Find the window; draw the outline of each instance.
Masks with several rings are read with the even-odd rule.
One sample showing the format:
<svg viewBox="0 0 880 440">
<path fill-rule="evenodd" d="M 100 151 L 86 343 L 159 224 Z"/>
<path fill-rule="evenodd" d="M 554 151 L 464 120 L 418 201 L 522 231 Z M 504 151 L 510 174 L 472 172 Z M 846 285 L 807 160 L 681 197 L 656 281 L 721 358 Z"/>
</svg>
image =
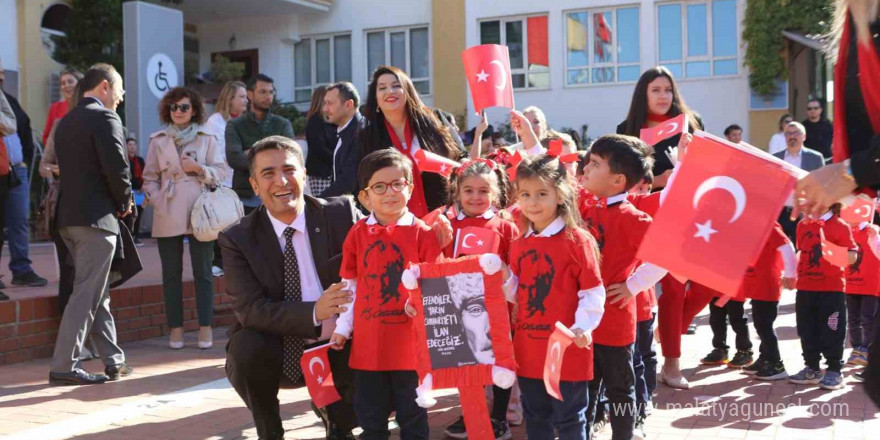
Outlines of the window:
<svg viewBox="0 0 880 440">
<path fill-rule="evenodd" d="M 566 51 L 566 85 L 574 85 L 598 83 L 636 81 L 640 75 L 639 26 L 639 7 L 628 7 L 606 10 L 584 11 L 574 11 L 565 13 Z"/>
<path fill-rule="evenodd" d="M 422 95 L 431 95 L 430 71 L 429 40 L 428 26 L 417 27 L 388 29 L 367 32 L 367 81 L 371 81 L 373 72 L 381 65 L 391 65 L 399 68 L 408 74 L 418 92 Z"/>
<path fill-rule="evenodd" d="M 41 21 L 41 41 L 49 56 L 54 59 L 55 42 L 52 37 L 61 38 L 67 37 L 63 30 L 68 19 L 69 15 L 72 10 L 69 5 L 62 3 L 57 3 L 48 7 L 43 14 Z"/>
<path fill-rule="evenodd" d="M 294 45 L 294 77 L 295 102 L 310 102 L 313 90 L 318 86 L 339 81 L 352 81 L 351 52 L 351 35 L 340 35 L 309 37 L 304 38 Z"/>
<path fill-rule="evenodd" d="M 737 7 L 736 0 L 714 0 L 710 1 L 660 4 L 657 9 L 658 49 L 659 63 L 668 68 L 678 78 L 734 75 L 738 74 L 738 56 Z"/>
<path fill-rule="evenodd" d="M 548 19 L 546 15 L 541 16 L 521 17 L 487 20 L 479 22 L 481 44 L 497 44 L 506 45 L 509 51 L 512 80 L 514 89 L 549 88 L 550 84 L 548 45 Z"/>
</svg>

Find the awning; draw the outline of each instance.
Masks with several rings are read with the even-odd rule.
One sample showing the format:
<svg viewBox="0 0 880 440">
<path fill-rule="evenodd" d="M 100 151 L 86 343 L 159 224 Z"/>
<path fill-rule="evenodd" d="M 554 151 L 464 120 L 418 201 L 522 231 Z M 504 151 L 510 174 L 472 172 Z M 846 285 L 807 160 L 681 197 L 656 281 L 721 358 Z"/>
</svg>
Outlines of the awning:
<svg viewBox="0 0 880 440">
<path fill-rule="evenodd" d="M 824 43 L 819 35 L 804 35 L 800 33 L 796 32 L 782 30 L 783 36 L 792 41 L 817 51 L 822 51 Z"/>
</svg>

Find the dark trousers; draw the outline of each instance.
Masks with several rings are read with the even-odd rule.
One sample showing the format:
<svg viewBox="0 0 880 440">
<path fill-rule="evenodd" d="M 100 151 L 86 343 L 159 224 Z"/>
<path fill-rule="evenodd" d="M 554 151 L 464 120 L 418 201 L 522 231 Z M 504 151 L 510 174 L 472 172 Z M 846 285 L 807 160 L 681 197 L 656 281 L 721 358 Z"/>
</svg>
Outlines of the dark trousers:
<svg viewBox="0 0 880 440">
<path fill-rule="evenodd" d="M 184 323 L 183 302 L 183 249 L 184 236 L 158 237 L 157 242 L 162 270 L 163 284 L 163 290 L 168 326 L 172 328 L 183 327 Z M 188 239 L 196 296 L 196 301 L 199 325 L 205 327 L 211 326 L 213 322 L 213 303 L 214 289 L 211 268 L 211 263 L 213 256 L 214 242 L 203 242 L 190 235 Z"/>
<path fill-rule="evenodd" d="M 792 208 L 787 207 L 783 207 L 783 208 L 778 218 L 778 222 L 779 222 L 783 230 L 786 235 L 790 239 L 792 243 L 796 243 L 796 227 L 798 222 L 803 216 L 799 216 L 797 220 L 793 221 L 790 219 Z"/>
<path fill-rule="evenodd" d="M 825 292 L 798 290 L 796 298 L 796 312 L 797 332 L 801 342 L 805 365 L 815 370 L 820 368 L 820 357 L 824 356 L 829 371 L 840 372 L 843 362 L 843 355 L 846 333 L 847 310 L 845 300 L 845 294 L 841 292 Z"/>
<path fill-rule="evenodd" d="M 778 338 L 774 328 L 774 324 L 778 314 L 778 301 L 771 301 L 751 300 L 753 323 L 756 332 L 760 339 L 759 351 L 760 353 L 759 357 L 770 363 L 778 363 L 781 359 L 778 342 Z"/>
<path fill-rule="evenodd" d="M 141 220 L 143 216 L 144 206 L 140 205 L 135 206 L 136 212 L 136 217 L 132 228 L 131 233 L 133 237 L 139 237 L 140 233 L 140 228 Z"/>
<path fill-rule="evenodd" d="M 868 365 L 864 371 L 865 385 L 865 391 L 877 407 L 880 407 L 880 345 L 872 345 L 869 350 Z M 875 319 L 873 340 L 880 340 L 880 313 Z"/>
<path fill-rule="evenodd" d="M 493 405 L 490 417 L 495 420 L 500 421 L 505 421 L 506 419 L 507 408 L 508 408 L 512 391 L 512 387 L 506 389 L 493 385 Z"/>
<path fill-rule="evenodd" d="M 560 390 L 563 400 L 559 401 L 547 393 L 543 380 L 518 377 L 518 382 L 521 390 L 527 438 L 531 440 L 552 440 L 558 437 L 554 433 L 554 428 L 560 440 L 586 440 L 586 432 L 590 431 L 585 415 L 588 405 L 588 381 L 560 381 Z"/>
<path fill-rule="evenodd" d="M 277 397 L 279 389 L 300 386 L 304 384 L 292 384 L 282 372 L 282 337 L 245 328 L 234 333 L 226 347 L 227 352 L 226 371 L 230 382 L 252 413 L 259 438 L 270 440 L 282 439 L 284 433 L 280 416 L 279 401 Z M 343 400 L 327 406 L 332 431 L 347 432 L 356 427 L 357 423 L 352 406 L 353 386 L 352 373 L 348 365 L 350 349 L 338 350 L 329 350 L 329 358 L 335 386 Z"/>
<path fill-rule="evenodd" d="M 600 389 L 603 385 L 610 408 L 610 420 L 613 440 L 628 440 L 632 438 L 636 419 L 635 406 L 636 402 L 635 389 L 635 374 L 633 368 L 633 344 L 620 347 L 616 347 L 594 344 L 594 378 L 589 384 L 589 393 L 587 413 L 587 427 L 595 423 Z M 587 438 L 592 438 L 592 430 L 587 428 Z"/>
<path fill-rule="evenodd" d="M 874 324 L 878 311 L 878 298 L 874 296 L 868 295 L 846 294 L 846 300 L 848 315 L 847 322 L 851 345 L 854 349 L 867 348 L 872 345 L 874 334 Z"/>
<path fill-rule="evenodd" d="M 638 414 L 641 418 L 646 416 L 646 404 L 652 400 L 652 395 L 656 388 L 657 361 L 654 340 L 653 324 L 656 317 L 652 315 L 650 319 L 638 322 L 635 346 L 633 353 L 633 365 L 635 376 L 635 388 L 636 402 L 638 410 Z"/>
<path fill-rule="evenodd" d="M 745 314 L 743 302 L 730 300 L 722 307 L 716 306 L 714 302 L 718 299 L 717 297 L 712 299 L 709 305 L 710 309 L 710 324 L 713 334 L 713 338 L 712 343 L 714 348 L 730 349 L 727 343 L 727 333 L 728 317 L 731 326 L 736 334 L 736 346 L 737 350 L 748 350 L 752 349 L 748 327 L 748 319 Z"/>
<path fill-rule="evenodd" d="M 428 439 L 429 427 L 427 410 L 418 406 L 415 401 L 418 376 L 416 372 L 408 370 L 394 371 L 376 371 L 354 370 L 355 388 L 353 403 L 357 419 L 363 429 L 363 433 L 358 437 L 362 440 L 387 440 L 390 435 L 388 428 L 388 419 L 392 412 L 396 413 L 395 420 L 400 429 L 400 439 L 405 440 L 421 440 Z"/>
</svg>

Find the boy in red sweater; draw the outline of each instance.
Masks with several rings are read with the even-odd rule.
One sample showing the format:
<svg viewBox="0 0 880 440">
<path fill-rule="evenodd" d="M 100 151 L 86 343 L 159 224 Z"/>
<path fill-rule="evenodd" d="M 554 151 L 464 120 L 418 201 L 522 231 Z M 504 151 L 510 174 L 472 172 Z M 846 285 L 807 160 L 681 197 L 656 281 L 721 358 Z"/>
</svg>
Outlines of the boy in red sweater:
<svg viewBox="0 0 880 440">
<path fill-rule="evenodd" d="M 639 265 L 636 255 L 641 241 L 652 221 L 649 215 L 636 209 L 627 199 L 627 191 L 640 182 L 652 165 L 651 148 L 637 138 L 619 135 L 609 135 L 598 138 L 591 147 L 590 158 L 582 179 L 585 189 L 600 200 L 595 205 L 581 205 L 581 214 L 585 223 L 596 238 L 600 249 L 602 278 L 607 287 L 605 313 L 594 335 L 594 380 L 590 382 L 588 421 L 591 425 L 595 419 L 600 387 L 604 385 L 608 400 L 614 410 L 610 415 L 613 439 L 632 439 L 636 425 L 635 373 L 633 367 L 633 353 L 636 336 L 637 309 L 635 295 L 648 290 L 665 275 L 666 271 L 650 264 Z M 592 438 L 591 430 L 587 435 Z"/>
<path fill-rule="evenodd" d="M 846 363 L 850 365 L 868 366 L 867 356 L 873 341 L 875 321 L 878 311 L 878 295 L 880 295 L 880 262 L 878 258 L 880 242 L 876 226 L 863 221 L 860 225 L 852 225 L 854 239 L 859 248 L 856 261 L 849 266 L 846 271 L 846 300 L 848 312 L 848 325 L 850 336 L 850 341 L 853 348 L 852 352 Z"/>
<path fill-rule="evenodd" d="M 355 292 L 354 305 L 341 314 L 331 339 L 335 349 L 341 349 L 350 337 L 352 345 L 349 363 L 355 374 L 354 409 L 363 431 L 362 439 L 388 439 L 388 417 L 395 411 L 402 438 L 428 439 L 429 429 L 427 411 L 416 404 L 418 380 L 416 371 L 412 324 L 404 309 L 408 294 L 401 282 L 402 271 L 411 263 L 435 262 L 442 258 L 440 243 L 430 228 L 408 211 L 407 206 L 413 186 L 412 166 L 408 158 L 394 149 L 388 148 L 371 153 L 360 162 L 358 170 L 360 197 L 368 201 L 372 211 L 370 216 L 357 222 L 351 229 L 344 243 L 340 274 L 350 290 Z"/>
<path fill-rule="evenodd" d="M 849 249 L 849 263 L 855 262 L 856 246 L 849 227 L 839 216 L 840 204 L 834 204 L 829 212 L 817 219 L 806 218 L 796 225 L 797 248 L 799 252 L 796 309 L 797 332 L 800 338 L 805 362 L 805 368 L 789 378 L 790 382 L 800 384 L 817 384 L 824 389 L 833 390 L 843 388 L 841 371 L 846 333 L 845 268 L 833 265 L 824 256 L 823 239 L 833 244 Z M 825 356 L 827 369 L 824 375 L 820 368 L 820 357 Z"/>
</svg>

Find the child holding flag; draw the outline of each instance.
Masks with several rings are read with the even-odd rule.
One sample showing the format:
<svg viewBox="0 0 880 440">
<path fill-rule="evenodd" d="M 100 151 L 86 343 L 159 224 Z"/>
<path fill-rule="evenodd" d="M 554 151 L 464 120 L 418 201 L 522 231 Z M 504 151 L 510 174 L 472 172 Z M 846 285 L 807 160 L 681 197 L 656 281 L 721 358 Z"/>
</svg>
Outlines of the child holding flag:
<svg viewBox="0 0 880 440">
<path fill-rule="evenodd" d="M 846 270 L 846 301 L 848 313 L 848 325 L 852 352 L 846 364 L 853 365 L 868 366 L 868 351 L 873 341 L 875 320 L 878 312 L 878 296 L 880 292 L 880 240 L 876 226 L 866 222 L 851 227 L 854 239 L 859 248 L 856 259 Z"/>
<path fill-rule="evenodd" d="M 835 390 L 843 387 L 841 371 L 846 332 L 846 305 L 844 292 L 846 279 L 843 267 L 835 266 L 825 258 L 826 241 L 849 250 L 850 263 L 854 262 L 856 245 L 849 227 L 839 216 L 841 204 L 832 205 L 831 210 L 818 219 L 806 218 L 797 225 L 797 248 L 799 252 L 796 309 L 797 332 L 800 336 L 805 366 L 800 372 L 788 378 L 790 382 L 798 384 L 818 384 L 822 389 Z M 824 375 L 820 368 L 820 357 L 825 356 L 827 369 Z"/>
<path fill-rule="evenodd" d="M 585 421 L 588 399 L 588 383 L 593 377 L 592 333 L 602 319 L 605 291 L 601 278 L 595 241 L 589 234 L 578 226 L 574 189 L 563 164 L 555 157 L 540 155 L 525 158 L 517 167 L 516 182 L 524 234 L 511 244 L 509 273 L 505 288 L 508 300 L 516 303 L 518 308 L 514 337 L 514 349 L 519 369 L 517 373 L 524 405 L 527 437 L 532 440 L 568 439 L 583 439 L 588 426 Z M 554 399 L 546 390 L 543 378 L 548 341 L 556 322 L 561 322 L 575 334 L 574 342 L 577 346 L 564 351 L 560 380 L 561 401 Z"/>
</svg>

